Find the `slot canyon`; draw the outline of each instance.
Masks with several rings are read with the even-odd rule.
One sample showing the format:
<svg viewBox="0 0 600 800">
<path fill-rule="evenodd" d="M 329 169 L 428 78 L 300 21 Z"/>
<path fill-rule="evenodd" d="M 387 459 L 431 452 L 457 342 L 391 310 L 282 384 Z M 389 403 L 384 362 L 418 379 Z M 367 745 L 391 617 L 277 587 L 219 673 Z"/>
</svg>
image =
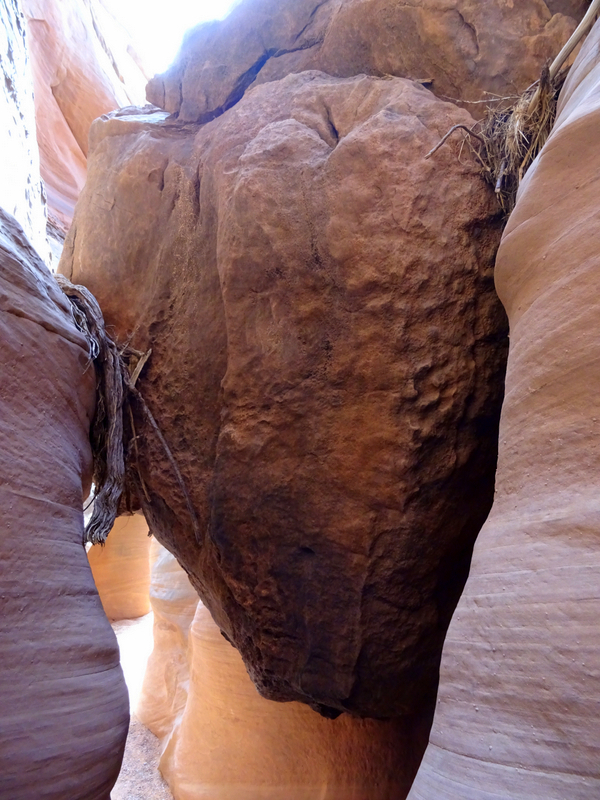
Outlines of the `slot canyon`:
<svg viewBox="0 0 600 800">
<path fill-rule="evenodd" d="M 237 0 L 225 14 L 184 31 L 172 64 L 154 75 L 110 0 L 0 0 L 1 119 L 0 217 L 0 800 L 596 800 L 600 795 L 600 507 L 593 477 L 600 466 L 600 316 L 600 168 L 594 166 L 600 120 L 600 0 Z"/>
</svg>

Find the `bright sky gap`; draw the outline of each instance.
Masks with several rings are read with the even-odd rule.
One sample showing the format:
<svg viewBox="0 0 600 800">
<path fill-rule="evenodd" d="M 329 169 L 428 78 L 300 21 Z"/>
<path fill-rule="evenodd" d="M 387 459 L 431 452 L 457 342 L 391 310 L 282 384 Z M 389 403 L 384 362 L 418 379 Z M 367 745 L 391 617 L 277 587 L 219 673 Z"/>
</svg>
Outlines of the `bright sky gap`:
<svg viewBox="0 0 600 800">
<path fill-rule="evenodd" d="M 164 71 L 175 59 L 185 33 L 189 29 L 203 22 L 224 18 L 237 0 L 157 0 L 104 0 L 104 4 L 109 8 L 120 23 L 128 30 L 134 46 L 150 75 Z"/>
</svg>

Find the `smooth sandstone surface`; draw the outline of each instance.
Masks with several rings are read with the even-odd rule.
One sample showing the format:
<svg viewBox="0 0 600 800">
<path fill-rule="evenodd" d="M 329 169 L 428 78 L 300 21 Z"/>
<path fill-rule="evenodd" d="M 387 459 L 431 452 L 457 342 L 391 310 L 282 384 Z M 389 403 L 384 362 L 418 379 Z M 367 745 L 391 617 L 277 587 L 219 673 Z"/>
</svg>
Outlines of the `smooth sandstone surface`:
<svg viewBox="0 0 600 800">
<path fill-rule="evenodd" d="M 17 219 L 30 240 L 42 255 L 46 255 L 47 247 L 45 238 L 46 222 L 42 185 L 40 179 L 40 167 L 39 152 L 35 137 L 35 114 L 33 92 L 33 81 L 26 39 L 25 23 L 17 0 L 0 0 L 0 121 L 0 153 L 0 206 Z"/>
<path fill-rule="evenodd" d="M 600 325 L 597 305 L 600 294 L 600 155 L 597 144 L 600 121 L 600 25 L 596 23 L 562 91 L 556 125 L 542 153 L 525 178 L 498 255 L 495 282 L 510 319 L 511 341 L 501 428 L 496 497 L 491 515 L 477 541 L 470 576 L 451 624 L 444 649 L 438 705 L 429 747 L 410 797 L 415 800 L 595 800 L 600 794 L 600 569 L 598 475 L 600 468 Z"/>
<path fill-rule="evenodd" d="M 88 344 L 75 327 L 69 304 L 14 219 L 0 210 L 0 506 L 2 510 L 0 541 L 0 795 L 7 800 L 108 800 L 120 766 L 128 725 L 128 703 L 115 639 L 96 592 L 83 545 L 82 497 L 91 480 L 91 456 L 88 434 L 95 401 L 94 371 L 88 368 Z"/>
<path fill-rule="evenodd" d="M 35 109 L 42 174 L 48 199 L 48 210 L 55 225 L 66 232 L 72 220 L 74 206 L 85 182 L 89 127 L 94 119 L 117 108 L 139 103 L 144 95 L 145 78 L 123 30 L 99 0 L 20 0 L 25 17 L 35 90 Z"/>
<path fill-rule="evenodd" d="M 546 61 L 556 56 L 587 8 L 585 0 L 486 0 L 412 0 L 400 3 L 390 0 L 246 0 L 235 7 L 224 21 L 200 26 L 187 34 L 179 57 L 170 69 L 150 82 L 146 93 L 149 101 L 186 121 L 208 121 L 236 103 L 251 83 L 270 81 L 311 68 L 345 78 L 363 73 L 380 76 L 388 75 L 433 81 L 432 90 L 440 97 L 468 101 L 488 99 L 486 92 L 502 96 L 519 94 L 538 78 Z M 472 113 L 479 113 L 485 106 L 469 106 Z"/>
<path fill-rule="evenodd" d="M 467 572 L 472 543 L 491 506 L 506 343 L 504 318 L 493 289 L 491 271 L 500 228 L 494 199 L 465 153 L 457 160 L 458 143 L 441 150 L 434 162 L 423 156 L 454 123 L 473 124 L 470 115 L 407 80 L 366 78 L 338 79 L 310 71 L 252 89 L 230 112 L 200 128 L 167 121 L 164 113 L 113 115 L 94 124 L 90 139 L 89 174 L 64 251 L 61 270 L 93 291 L 117 335 L 153 355 L 138 384 L 177 462 L 193 506 L 197 532 L 184 495 L 158 437 L 142 416 L 137 423 L 143 478 L 153 500 L 143 506 L 152 531 L 178 557 L 221 628 L 241 652 L 253 680 L 267 698 L 305 701 L 329 714 L 346 709 L 368 717 L 411 714 L 434 699 L 442 637 Z"/>
<path fill-rule="evenodd" d="M 88 558 L 94 579 L 105 613 L 110 620 L 133 619 L 147 614 L 150 610 L 149 590 L 150 586 L 150 540 L 147 523 L 141 513 L 117 518 L 104 546 L 93 545 L 88 552 Z"/>
<path fill-rule="evenodd" d="M 189 682 L 188 643 L 189 631 L 199 599 L 186 574 L 173 556 L 153 538 L 151 548 L 152 564 L 150 600 L 154 617 L 153 630 L 154 646 L 147 663 L 141 694 L 135 712 L 140 721 L 162 740 L 162 752 L 167 749 L 176 726 L 179 722 L 187 701 Z"/>
<path fill-rule="evenodd" d="M 176 800 L 316 800 L 400 800 L 405 797 L 419 762 L 428 727 L 428 721 L 395 720 L 391 721 L 360 720 L 344 715 L 335 721 L 324 719 L 300 703 L 274 703 L 261 697 L 252 684 L 239 654 L 223 637 L 205 607 L 199 603 L 190 631 L 190 678 L 187 704 L 169 745 L 163 753 L 160 765 Z"/>
</svg>

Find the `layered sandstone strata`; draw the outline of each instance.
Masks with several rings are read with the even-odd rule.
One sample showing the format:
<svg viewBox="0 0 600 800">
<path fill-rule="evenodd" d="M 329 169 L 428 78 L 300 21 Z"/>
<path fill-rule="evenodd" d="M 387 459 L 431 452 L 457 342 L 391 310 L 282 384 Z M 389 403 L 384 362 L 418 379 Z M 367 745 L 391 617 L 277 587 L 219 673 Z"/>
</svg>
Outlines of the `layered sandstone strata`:
<svg viewBox="0 0 600 800">
<path fill-rule="evenodd" d="M 331 715 L 344 710 L 375 716 L 411 714 L 433 700 L 442 638 L 468 568 L 471 545 L 491 505 L 506 343 L 504 319 L 491 282 L 500 224 L 494 199 L 465 152 L 459 162 L 455 145 L 444 149 L 434 163 L 423 156 L 453 124 L 474 124 L 470 115 L 407 80 L 363 77 L 340 79 L 308 72 L 254 88 L 228 113 L 201 128 L 167 120 L 164 113 L 112 115 L 92 127 L 89 175 L 60 268 L 93 291 L 118 336 L 153 354 L 139 385 L 185 480 L 182 487 L 160 440 L 144 415 L 136 422 L 142 474 L 151 501 L 143 504 L 152 532 L 176 554 L 223 631 L 241 652 L 253 679 L 266 698 L 305 701 Z"/>
<path fill-rule="evenodd" d="M 90 423 L 95 404 L 95 381 L 86 340 L 75 326 L 70 306 L 14 219 L 0 210 L 0 501 L 3 529 L 0 538 L 0 698 L 0 795 L 8 800 L 108 800 L 120 767 L 128 723 L 128 704 L 116 640 L 100 604 L 83 545 L 83 491 L 88 492 L 91 478 Z"/>
<path fill-rule="evenodd" d="M 599 503 L 596 478 L 600 470 L 600 327 L 597 298 L 600 294 L 599 215 L 600 180 L 598 130 L 600 123 L 600 24 L 596 24 L 563 88 L 556 125 L 544 149 L 524 179 L 498 255 L 495 280 L 510 320 L 511 342 L 501 426 L 496 498 L 492 512 L 477 542 L 470 576 L 451 625 L 444 649 L 438 705 L 430 743 L 410 800 L 595 800 L 600 794 L 600 597 Z"/>
</svg>

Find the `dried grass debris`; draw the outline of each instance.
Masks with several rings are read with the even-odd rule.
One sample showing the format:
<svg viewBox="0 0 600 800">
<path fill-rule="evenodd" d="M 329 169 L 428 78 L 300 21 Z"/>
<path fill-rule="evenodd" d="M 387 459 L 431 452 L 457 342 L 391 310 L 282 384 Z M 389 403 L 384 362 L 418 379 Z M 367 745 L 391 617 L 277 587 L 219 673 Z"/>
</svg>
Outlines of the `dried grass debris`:
<svg viewBox="0 0 600 800">
<path fill-rule="evenodd" d="M 454 126 L 424 158 L 430 158 L 456 130 L 463 129 L 464 140 L 480 163 L 483 176 L 493 187 L 503 210 L 507 216 L 514 208 L 517 192 L 523 177 L 547 141 L 555 121 L 558 97 L 568 71 L 562 69 L 565 62 L 584 36 L 589 32 L 600 10 L 600 0 L 593 0 L 583 20 L 552 63 L 545 66 L 539 79 L 518 97 L 500 97 L 488 100 L 488 110 L 483 120 L 476 123 L 470 128 L 466 126 Z"/>
</svg>

